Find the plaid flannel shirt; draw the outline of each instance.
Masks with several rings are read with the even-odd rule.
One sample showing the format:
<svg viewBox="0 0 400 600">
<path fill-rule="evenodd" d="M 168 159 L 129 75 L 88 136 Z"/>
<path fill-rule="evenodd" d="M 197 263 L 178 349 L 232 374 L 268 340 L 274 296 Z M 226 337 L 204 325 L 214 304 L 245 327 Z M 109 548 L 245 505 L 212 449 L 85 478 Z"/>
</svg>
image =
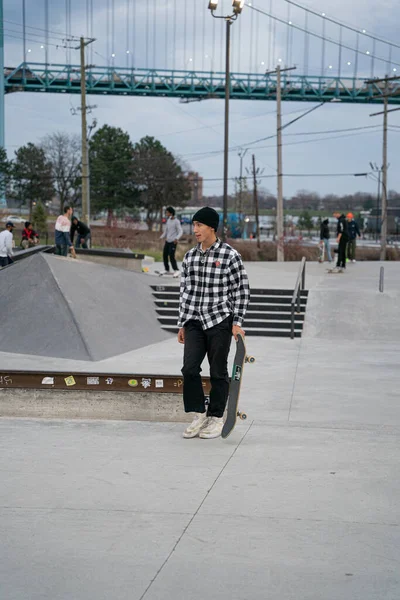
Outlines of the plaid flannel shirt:
<svg viewBox="0 0 400 600">
<path fill-rule="evenodd" d="M 240 254 L 230 246 L 218 240 L 207 250 L 203 251 L 200 244 L 186 253 L 182 265 L 180 292 L 179 317 L 178 326 L 183 327 L 189 320 L 194 319 L 200 320 L 203 329 L 208 329 L 218 324 L 232 314 L 234 318 L 233 324 L 241 326 L 250 300 L 250 292 L 248 278 Z"/>
</svg>

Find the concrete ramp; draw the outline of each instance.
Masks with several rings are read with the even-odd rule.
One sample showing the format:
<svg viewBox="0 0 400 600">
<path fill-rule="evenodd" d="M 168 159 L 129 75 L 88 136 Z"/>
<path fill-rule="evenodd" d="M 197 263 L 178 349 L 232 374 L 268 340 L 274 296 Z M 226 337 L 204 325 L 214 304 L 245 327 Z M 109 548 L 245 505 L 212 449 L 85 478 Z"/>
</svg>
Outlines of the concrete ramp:
<svg viewBox="0 0 400 600">
<path fill-rule="evenodd" d="M 400 341 L 400 291 L 399 287 L 400 277 L 400 265 L 392 264 L 385 266 L 386 279 L 384 294 L 378 291 L 379 272 L 380 264 L 376 263 L 350 265 L 345 274 L 326 275 L 318 285 L 310 290 L 304 332 L 303 337 L 308 338 L 321 338 L 333 340 L 365 340 Z"/>
<path fill-rule="evenodd" d="M 44 254 L 37 254 L 0 272 L 0 293 L 2 312 L 2 321 L 0 331 L 0 350 L 5 352 L 93 361 L 101 360 L 155 343 L 172 336 L 159 328 L 151 297 L 151 291 L 146 281 L 146 276 L 110 267 L 71 260 Z"/>
</svg>

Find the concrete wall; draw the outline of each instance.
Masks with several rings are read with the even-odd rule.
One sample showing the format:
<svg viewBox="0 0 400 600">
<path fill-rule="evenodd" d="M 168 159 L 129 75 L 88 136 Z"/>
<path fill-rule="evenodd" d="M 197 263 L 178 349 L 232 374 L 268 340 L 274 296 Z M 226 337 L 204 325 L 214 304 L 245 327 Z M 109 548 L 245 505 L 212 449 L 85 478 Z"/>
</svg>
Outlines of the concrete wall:
<svg viewBox="0 0 400 600">
<path fill-rule="evenodd" d="M 154 393 L 140 393 L 79 391 L 16 389 L 0 389 L 0 417 L 11 417 L 57 419 L 93 419 L 171 422 L 189 422 L 192 418 L 183 411 L 182 394 Z"/>
</svg>

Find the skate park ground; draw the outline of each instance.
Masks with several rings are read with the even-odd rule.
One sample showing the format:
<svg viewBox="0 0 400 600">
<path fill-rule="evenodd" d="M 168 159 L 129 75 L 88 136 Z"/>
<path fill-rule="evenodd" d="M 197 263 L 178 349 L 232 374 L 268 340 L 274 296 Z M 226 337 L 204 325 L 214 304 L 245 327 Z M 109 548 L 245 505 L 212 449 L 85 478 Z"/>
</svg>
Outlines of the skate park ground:
<svg viewBox="0 0 400 600">
<path fill-rule="evenodd" d="M 183 423 L 18 419 L 0 419 L 0 598 L 7 600 L 124 600 L 199 599 L 276 600 L 398 600 L 400 585 L 400 494 L 399 443 L 400 433 L 399 372 L 400 328 L 400 264 L 385 263 L 385 293 L 378 292 L 380 262 L 350 264 L 345 275 L 327 275 L 324 265 L 307 264 L 306 288 L 310 290 L 304 334 L 301 339 L 247 338 L 248 350 L 258 361 L 245 369 L 240 406 L 248 415 L 227 440 L 182 440 Z M 95 364 L 96 370 L 109 363 L 125 372 L 133 360 L 145 371 L 180 372 L 182 349 L 173 338 Z M 298 264 L 247 264 L 252 287 L 294 287 Z M 0 353 L 2 368 L 17 368 L 22 356 Z M 37 366 L 33 358 L 25 357 L 32 369 Z"/>
</svg>

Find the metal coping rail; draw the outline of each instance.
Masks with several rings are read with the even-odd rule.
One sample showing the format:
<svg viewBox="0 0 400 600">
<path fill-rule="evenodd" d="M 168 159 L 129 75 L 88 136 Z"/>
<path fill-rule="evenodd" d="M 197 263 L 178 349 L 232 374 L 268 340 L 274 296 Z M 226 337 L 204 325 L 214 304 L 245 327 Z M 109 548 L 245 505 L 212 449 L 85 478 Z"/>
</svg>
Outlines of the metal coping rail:
<svg viewBox="0 0 400 600">
<path fill-rule="evenodd" d="M 291 339 L 295 339 L 295 309 L 297 304 L 297 313 L 300 313 L 301 291 L 305 289 L 306 260 L 306 258 L 302 257 L 297 279 L 296 284 L 292 298 L 291 305 Z"/>
</svg>

